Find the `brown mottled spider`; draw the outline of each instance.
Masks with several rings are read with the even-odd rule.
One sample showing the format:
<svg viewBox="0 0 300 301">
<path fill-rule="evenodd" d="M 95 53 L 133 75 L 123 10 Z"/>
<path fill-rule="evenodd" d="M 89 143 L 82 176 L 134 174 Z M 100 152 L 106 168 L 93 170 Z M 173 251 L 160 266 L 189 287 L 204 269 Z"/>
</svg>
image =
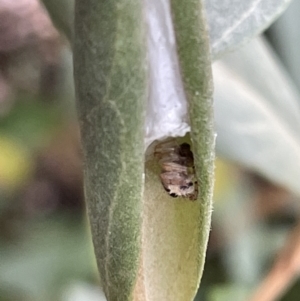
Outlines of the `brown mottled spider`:
<svg viewBox="0 0 300 301">
<path fill-rule="evenodd" d="M 172 197 L 178 197 L 178 196 L 190 199 L 191 200 L 196 200 L 198 195 L 198 191 L 197 182 L 195 176 L 193 153 L 192 152 L 189 144 L 187 143 L 178 144 L 174 138 L 165 142 L 159 143 L 155 148 L 154 155 L 158 160 L 159 163 L 162 168 L 162 171 L 160 175 L 161 181 L 164 188 L 168 193 Z"/>
</svg>

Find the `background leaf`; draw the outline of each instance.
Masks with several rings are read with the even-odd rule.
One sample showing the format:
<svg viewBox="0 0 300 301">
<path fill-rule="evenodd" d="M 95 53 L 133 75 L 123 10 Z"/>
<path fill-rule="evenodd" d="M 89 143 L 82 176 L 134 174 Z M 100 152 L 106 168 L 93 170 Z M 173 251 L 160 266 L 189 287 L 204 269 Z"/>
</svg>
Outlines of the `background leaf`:
<svg viewBox="0 0 300 301">
<path fill-rule="evenodd" d="M 300 146 L 298 136 L 300 125 L 299 95 L 277 59 L 261 39 L 253 41 L 239 51 L 231 54 L 222 60 L 214 64 L 216 129 L 218 134 L 217 143 L 217 153 L 221 156 L 235 161 L 265 176 L 270 180 L 285 186 L 296 193 L 300 193 L 298 182 L 300 166 L 297 162 L 300 162 Z"/>
<path fill-rule="evenodd" d="M 66 284 L 66 278 L 69 281 L 74 281 L 78 279 L 83 279 L 87 280 L 94 276 L 95 268 L 95 262 L 90 242 L 90 238 L 87 234 L 87 228 L 82 226 L 82 222 L 76 223 L 67 216 L 61 216 L 54 219 L 42 219 L 39 221 L 35 221 L 30 224 L 22 224 L 23 230 L 25 229 L 26 233 L 26 237 L 17 243 L 4 245 L 2 240 L 0 252 L 1 258 L 0 283 L 0 290 L 6 288 L 19 294 L 27 300 L 58 300 L 59 295 Z"/>
<path fill-rule="evenodd" d="M 43 0 L 43 2 L 48 11 L 52 18 L 55 25 L 64 32 L 64 33 L 69 40 L 72 41 L 73 34 L 74 20 L 74 8 L 75 0 L 67 0 L 59 1 L 59 2 L 55 0 Z"/>
<path fill-rule="evenodd" d="M 271 27 L 269 32 L 272 43 L 283 62 L 297 85 L 298 89 L 300 89 L 300 78 L 299 74 L 300 64 L 299 48 L 300 48 L 299 34 L 298 29 L 300 25 L 299 15 L 300 7 L 300 0 L 294 0 L 285 12 Z"/>
<path fill-rule="evenodd" d="M 246 42 L 266 29 L 274 20 L 286 8 L 290 1 L 291 0 L 238 0 L 230 1 L 206 0 L 205 4 L 207 13 L 211 43 L 212 53 L 214 59 L 219 58 L 225 53 L 235 48 L 239 45 Z"/>
</svg>

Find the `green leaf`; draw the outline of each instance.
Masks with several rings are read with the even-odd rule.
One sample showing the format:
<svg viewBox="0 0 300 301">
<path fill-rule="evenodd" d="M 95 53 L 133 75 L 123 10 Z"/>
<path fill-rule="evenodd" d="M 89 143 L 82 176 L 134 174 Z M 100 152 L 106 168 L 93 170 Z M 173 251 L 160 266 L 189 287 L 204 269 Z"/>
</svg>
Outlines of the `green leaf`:
<svg viewBox="0 0 300 301">
<path fill-rule="evenodd" d="M 191 132 L 192 148 L 194 152 L 195 167 L 199 185 L 199 198 L 198 196 L 200 214 L 200 218 L 196 220 L 199 233 L 198 239 L 199 257 L 197 258 L 198 274 L 198 285 L 202 275 L 210 226 L 212 200 L 214 169 L 214 151 L 215 141 L 212 98 L 213 89 L 208 32 L 206 26 L 206 21 L 204 17 L 204 10 L 202 2 L 197 0 L 190 0 L 183 5 L 181 0 L 171 0 L 171 4 L 173 16 L 179 59 L 186 96 L 189 104 L 189 115 L 191 126 Z"/>
<path fill-rule="evenodd" d="M 137 1 L 100 2 L 90 0 L 86 2 L 77 2 L 76 8 L 74 58 L 77 105 L 80 119 L 85 163 L 85 190 L 96 256 L 105 294 L 108 300 L 192 300 L 198 287 L 203 268 L 210 225 L 214 147 L 211 94 L 212 95 L 209 44 L 201 7 L 197 0 L 186 3 L 182 12 L 180 2 L 173 1 L 172 5 L 179 57 L 187 97 L 190 103 L 190 116 L 193 129 L 191 133 L 196 167 L 200 188 L 199 200 L 195 202 L 183 200 L 175 202 L 165 193 L 159 180 L 159 172 L 154 162 L 147 164 L 144 200 L 142 202 L 144 159 L 143 155 L 144 139 L 144 108 L 146 100 L 145 59 L 145 47 L 142 23 L 142 8 Z M 142 226 L 142 246 L 139 238 Z M 138 268 L 140 272 L 135 286 Z"/>
<path fill-rule="evenodd" d="M 143 22 L 142 5 L 141 1 L 131 0 L 108 1 L 89 0 L 76 2 L 75 11 L 75 27 L 74 66 L 77 101 L 81 130 L 84 157 L 85 181 L 85 192 L 95 251 L 104 291 L 108 300 L 130 300 L 133 286 L 136 278 L 139 254 L 144 164 L 144 109 L 146 101 L 146 61 L 145 36 Z"/>
<path fill-rule="evenodd" d="M 207 209 L 207 205 L 198 200 L 194 202 L 181 198 L 172 199 L 165 191 L 159 179 L 160 169 L 155 160 L 147 162 L 146 166 L 145 191 L 143 217 L 143 232 L 140 273 L 135 292 L 135 301 L 170 300 L 180 300 L 184 301 L 193 300 L 199 283 L 199 275 L 201 272 L 206 250 L 206 241 L 209 230 L 209 222 L 206 218 Z"/>
<path fill-rule="evenodd" d="M 146 162 L 146 172 L 143 217 L 142 248 L 139 278 L 136 287 L 134 300 L 138 301 L 145 300 L 149 301 L 154 300 L 193 300 L 199 284 L 203 269 L 210 226 L 212 198 L 212 189 L 214 150 L 214 139 L 212 109 L 212 85 L 208 36 L 205 26 L 201 1 L 186 1 L 183 5 L 182 1 L 172 0 L 171 7 L 178 50 L 179 61 L 186 95 L 190 106 L 189 111 L 191 122 L 191 142 L 194 153 L 196 172 L 200 189 L 198 200 L 194 202 L 181 198 L 174 200 L 166 193 L 159 179 L 160 168 L 154 158 Z"/>
</svg>

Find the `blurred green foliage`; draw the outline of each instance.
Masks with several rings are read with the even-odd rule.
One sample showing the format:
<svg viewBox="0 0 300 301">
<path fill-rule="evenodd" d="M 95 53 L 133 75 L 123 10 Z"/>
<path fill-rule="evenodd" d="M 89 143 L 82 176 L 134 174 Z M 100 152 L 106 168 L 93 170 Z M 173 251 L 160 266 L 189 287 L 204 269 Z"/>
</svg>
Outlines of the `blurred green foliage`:
<svg viewBox="0 0 300 301">
<path fill-rule="evenodd" d="M 44 96 L 22 91 L 18 91 L 12 101 L 10 110 L 0 118 L 0 301 L 25 301 L 54 300 L 69 301 L 64 297 L 64 292 L 76 281 L 99 286 L 89 230 L 82 205 L 78 211 L 77 203 L 83 204 L 82 195 L 73 196 L 70 191 L 77 191 L 74 185 L 60 187 L 59 180 L 50 173 L 51 183 L 50 188 L 54 191 L 64 189 L 64 196 L 69 195 L 72 200 L 65 207 L 57 205 L 60 200 L 32 211 L 28 210 L 28 198 L 24 196 L 25 189 L 31 189 L 31 194 L 37 195 L 36 191 L 30 186 L 34 180 L 44 178 L 39 155 L 49 152 L 48 147 L 56 143 L 55 138 L 71 124 L 75 122 L 73 102 L 47 101 Z M 259 216 L 256 200 L 261 188 L 267 186 L 266 182 L 253 180 L 253 175 L 232 163 L 217 160 L 214 214 L 206 265 L 201 287 L 195 301 L 212 301 L 243 300 L 261 279 L 268 269 L 279 247 L 283 245 L 288 230 L 295 221 L 299 208 L 295 207 L 294 196 L 289 194 L 282 201 L 286 206 L 281 207 L 273 214 Z M 70 63 L 71 57 L 66 43 L 61 51 L 67 53 L 65 61 L 60 62 L 68 72 L 62 66 L 60 75 L 68 77 L 72 72 Z M 286 301 L 299 301 L 300 285 L 298 280 L 281 300 Z M 71 37 L 69 17 L 62 22 L 58 21 L 66 36 Z M 79 167 L 74 165 L 64 177 L 66 184 L 78 171 Z M 46 6 L 64 13 L 57 1 L 45 1 Z M 68 15 L 72 15 L 73 1 L 63 1 Z M 49 193 L 46 185 L 41 188 L 40 196 Z M 270 207 L 275 196 L 263 199 Z M 276 222 L 276 226 L 268 224 L 271 217 Z M 73 86 L 69 85 L 69 94 L 73 96 Z M 56 98 L 62 100 L 65 90 Z M 53 170 L 62 168 L 54 164 Z M 273 41 L 277 37 L 273 30 Z M 38 202 L 30 205 L 38 207 Z"/>
</svg>

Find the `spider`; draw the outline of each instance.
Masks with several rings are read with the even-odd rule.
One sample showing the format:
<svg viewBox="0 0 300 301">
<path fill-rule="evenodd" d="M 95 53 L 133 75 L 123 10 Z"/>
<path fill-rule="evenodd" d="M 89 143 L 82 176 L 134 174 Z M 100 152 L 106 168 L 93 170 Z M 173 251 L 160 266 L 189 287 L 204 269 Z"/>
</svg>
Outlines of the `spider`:
<svg viewBox="0 0 300 301">
<path fill-rule="evenodd" d="M 154 152 L 154 156 L 158 159 L 158 162 L 162 168 L 160 176 L 161 181 L 164 188 L 168 193 L 172 197 L 179 197 L 178 196 L 190 199 L 191 200 L 196 200 L 198 195 L 198 191 L 197 182 L 195 178 L 194 161 L 192 152 L 189 144 L 187 143 L 178 144 L 175 139 L 173 139 L 158 144 L 155 148 Z"/>
</svg>

